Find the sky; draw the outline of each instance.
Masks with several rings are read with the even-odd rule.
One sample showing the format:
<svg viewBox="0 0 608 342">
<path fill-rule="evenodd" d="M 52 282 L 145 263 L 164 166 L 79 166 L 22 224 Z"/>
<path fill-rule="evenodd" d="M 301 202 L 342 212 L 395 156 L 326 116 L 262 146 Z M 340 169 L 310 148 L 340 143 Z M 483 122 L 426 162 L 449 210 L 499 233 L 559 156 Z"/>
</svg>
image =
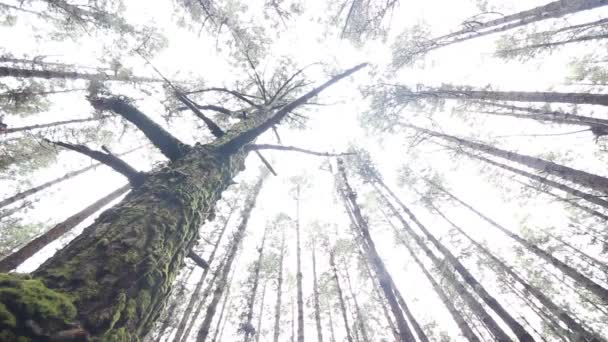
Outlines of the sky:
<svg viewBox="0 0 608 342">
<path fill-rule="evenodd" d="M 431 52 L 422 64 L 390 72 L 391 44 L 402 30 L 424 20 L 436 34 L 447 33 L 478 11 L 473 1 L 402 1 L 394 13 L 386 42 L 371 41 L 360 47 L 338 38 L 337 29 L 316 20 L 326 14 L 326 1 L 317 0 L 305 2 L 305 12 L 289 21 L 286 28 L 278 31 L 269 54 L 260 64 L 269 71 L 281 56 L 292 57 L 299 67 L 320 61 L 334 70 L 342 70 L 367 61 L 371 66 L 325 91 L 318 99 L 325 106 L 312 106 L 305 112 L 310 118 L 306 130 L 279 129 L 283 144 L 321 151 L 342 152 L 353 144 L 364 147 L 370 151 L 389 185 L 397 190 L 437 237 L 456 251 L 461 247 L 450 238 L 448 226 L 421 206 L 414 192 L 398 185 L 397 176 L 405 164 L 420 174 L 441 174 L 453 192 L 514 232 L 528 226 L 534 231 L 548 227 L 562 234 L 567 230 L 568 214 L 560 204 L 550 202 L 543 196 L 523 196 L 517 183 L 504 181 L 503 175 L 482 170 L 479 163 L 457 158 L 428 142 L 412 148 L 402 132 L 379 138 L 366 130 L 358 117 L 367 110 L 368 100 L 361 95 L 360 88 L 390 78 L 393 83 L 436 85 L 444 83 L 479 86 L 491 84 L 504 90 L 538 90 L 577 91 L 575 87 L 563 85 L 569 73 L 567 62 L 585 52 L 604 51 L 606 47 L 597 42 L 572 46 L 528 62 L 498 60 L 492 56 L 497 36 L 486 37 Z M 312 180 L 310 189 L 304 190 L 301 205 L 302 235 L 306 237 L 314 221 L 335 223 L 344 235 L 349 222 L 334 194 L 332 176 L 321 168 L 326 159 L 294 153 L 266 151 L 279 176 L 270 178 L 265 185 L 249 225 L 249 233 L 238 266 L 236 284 L 246 277 L 246 260 L 252 260 L 264 226 L 280 211 L 294 216 L 295 204 L 289 193 L 289 178 L 304 173 Z M 180 27 L 171 1 L 131 1 L 126 6 L 125 17 L 128 22 L 140 24 L 152 23 L 168 37 L 168 46 L 151 60 L 154 66 L 170 78 L 178 80 L 201 79 L 205 86 L 230 86 L 243 75 L 230 61 L 227 50 L 216 50 L 216 39 L 210 34 Z M 605 176 L 606 157 L 598 149 L 589 133 L 556 138 L 495 138 L 503 135 L 562 132 L 570 129 L 506 118 L 475 118 L 473 124 L 464 121 L 447 110 L 433 115 L 435 127 L 446 132 L 495 142 L 499 147 L 540 156 L 552 153 L 559 163 L 575 163 L 577 168 Z M 390 228 L 373 215 L 372 234 L 390 271 L 404 295 L 423 324 L 438 323 L 439 330 L 459 341 L 457 328 L 403 248 L 396 246 Z M 123 178 L 103 166 L 44 193 L 25 219 L 51 226 L 125 183 Z M 98 40 L 84 38 L 75 42 L 34 39 L 37 32 L 30 26 L 43 27 L 35 18 L 21 15 L 15 27 L 0 27 L 0 48 L 14 54 L 47 55 L 49 60 L 96 66 L 104 52 Z M 202 137 L 193 118 L 181 118 L 168 124 L 162 117 L 164 110 L 159 96 L 147 97 L 126 85 L 115 85 L 113 90 L 134 95 L 141 110 L 188 143 L 193 143 Z M 480 241 L 487 241 L 495 252 L 511 262 L 515 260 L 514 243 L 466 211 L 445 204 L 446 212 Z M 88 116 L 92 112 L 85 98 L 67 94 L 55 96 L 51 111 L 27 118 L 5 118 L 8 123 L 15 125 Z M 62 152 L 56 164 L 32 174 L 31 184 L 43 182 L 90 163 L 88 159 L 70 152 Z M 51 245 L 19 268 L 20 272 L 30 272 L 92 221 L 91 217 L 58 243 Z M 147 147 L 143 153 L 133 153 L 124 159 L 141 170 L 149 170 L 163 160 L 159 153 Z M 496 0 L 489 3 L 505 14 L 542 4 L 547 1 L 524 1 Z M 155 76 L 154 71 L 131 51 L 122 61 L 140 75 Z M 496 292 L 499 286 L 487 271 L 480 270 L 475 255 L 462 261 Z M 510 308 L 525 315 L 535 329 L 540 330 L 539 323 L 513 296 L 500 296 Z M 251 156 L 247 161 L 247 170 L 237 177 L 237 182 L 251 181 L 259 172 L 260 161 Z M 608 260 L 599 247 L 573 236 L 571 241 L 604 262 Z M 570 24 L 606 16 L 607 8 L 567 17 Z M 314 66 L 306 70 L 306 76 L 318 85 L 328 78 L 327 68 Z M 133 134 L 112 148 L 117 152 L 141 145 L 142 136 Z M 311 260 L 305 255 L 303 262 L 305 297 L 311 294 Z M 572 306 L 583 317 L 593 317 L 593 312 L 580 307 L 574 296 L 557 299 Z M 246 17 L 259 18 L 261 0 L 247 2 Z M 580 105 L 580 112 L 604 118 L 606 109 Z M 292 273 L 295 268 L 294 241 L 292 237 L 286 266 Z M 410 121 L 431 127 L 426 116 L 403 113 Z M 353 184 L 360 191 L 362 202 L 369 189 L 354 178 Z M 314 336 L 314 321 L 306 316 L 306 336 Z M 235 335 L 237 322 L 233 320 L 227 329 L 226 341 Z M 12 182 L 0 191 L 2 195 L 12 194 L 18 184 Z M 328 271 L 327 258 L 319 258 L 319 273 Z M 276 143 L 270 133 L 259 138 L 259 143 Z M 198 269 L 187 283 L 192 287 L 198 276 Z M 373 203 L 363 203 L 364 209 L 373 208 Z M 264 320 L 264 327 L 269 328 L 271 320 Z M 312 306 L 307 305 L 306 312 L 310 315 Z M 597 329 L 607 328 L 591 323 Z"/>
</svg>

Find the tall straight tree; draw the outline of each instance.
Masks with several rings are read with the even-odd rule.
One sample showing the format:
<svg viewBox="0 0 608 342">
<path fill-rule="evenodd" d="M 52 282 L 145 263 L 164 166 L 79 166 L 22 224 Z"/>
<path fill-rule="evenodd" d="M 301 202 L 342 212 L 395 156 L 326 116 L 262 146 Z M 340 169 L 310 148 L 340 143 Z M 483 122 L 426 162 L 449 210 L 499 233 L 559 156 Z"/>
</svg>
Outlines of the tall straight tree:
<svg viewBox="0 0 608 342">
<path fill-rule="evenodd" d="M 499 14 L 500 18 L 483 21 L 478 19 L 476 15 L 462 24 L 463 28 L 455 31 L 451 33 L 433 38 L 419 37 L 410 38 L 406 31 L 403 35 L 396 45 L 393 57 L 395 66 L 401 66 L 412 63 L 416 59 L 433 50 L 465 41 L 495 33 L 503 32 L 512 29 L 548 19 L 559 18 L 572 13 L 589 10 L 607 5 L 608 3 L 604 0 L 557 0 L 531 9 L 508 15 Z"/>
<path fill-rule="evenodd" d="M 317 332 L 317 342 L 323 342 L 323 334 L 322 332 L 323 328 L 321 322 L 321 312 L 319 298 L 319 293 L 317 277 L 316 249 L 315 237 L 312 237 L 312 254 L 313 276 L 313 290 L 314 310 L 315 320 Z"/>
<path fill-rule="evenodd" d="M 357 295 L 353 288 L 349 270 L 348 269 L 348 265 L 344 262 L 343 262 L 347 283 L 350 294 L 353 301 L 357 320 L 361 334 L 362 340 L 365 342 L 370 342 L 366 326 L 366 321 L 365 317 L 362 312 L 357 299 Z"/>
<path fill-rule="evenodd" d="M 407 124 L 403 127 L 408 127 L 425 134 L 442 139 L 460 146 L 469 148 L 479 152 L 505 159 L 565 180 L 591 189 L 608 195 L 608 178 L 600 176 L 548 161 L 538 158 L 508 151 L 484 144 L 475 142 L 423 128 Z"/>
<path fill-rule="evenodd" d="M 295 189 L 296 213 L 295 225 L 296 231 L 296 276 L 297 298 L 297 320 L 298 324 L 297 335 L 297 342 L 304 342 L 304 311 L 303 294 L 302 283 L 303 277 L 301 263 L 301 252 L 300 229 L 300 206 L 301 184 L 297 182 Z"/>
<path fill-rule="evenodd" d="M 281 328 L 280 327 L 281 316 L 282 306 L 282 296 L 284 259 L 285 255 L 285 231 L 283 226 L 281 229 L 281 241 L 279 255 L 279 259 L 277 277 L 276 284 L 276 299 L 274 319 L 273 342 L 278 342 L 279 340 Z"/>
<path fill-rule="evenodd" d="M 587 277 L 571 266 L 553 256 L 548 252 L 540 248 L 535 244 L 512 232 L 508 229 L 477 210 L 467 203 L 463 201 L 444 188 L 434 183 L 430 183 L 436 188 L 461 205 L 474 213 L 488 223 L 522 245 L 528 250 L 555 267 L 574 280 L 581 286 L 597 296 L 603 303 L 608 303 L 608 290 Z"/>
<path fill-rule="evenodd" d="M 351 332 L 349 323 L 348 319 L 348 315 L 344 298 L 343 290 L 342 290 L 335 261 L 335 256 L 333 251 L 330 251 L 329 259 L 329 263 L 333 274 L 333 278 L 336 286 L 338 300 L 344 324 L 347 342 L 354 342 Z"/>
<path fill-rule="evenodd" d="M 338 176 L 341 184 L 338 187 L 339 194 L 343 201 L 344 206 L 352 221 L 352 225 L 357 228 L 358 232 L 362 238 L 362 246 L 366 253 L 367 257 L 375 272 L 380 282 L 382 289 L 391 309 L 396 321 L 399 333 L 399 342 L 414 342 L 415 339 L 407 323 L 395 296 L 390 274 L 388 272 L 382 260 L 377 253 L 374 243 L 370 235 L 368 225 L 362 214 L 358 204 L 356 200 L 356 196 L 349 184 L 342 160 L 338 159 Z"/>
<path fill-rule="evenodd" d="M 97 97 L 89 99 L 96 109 L 114 111 L 138 127 L 171 162 L 166 166 L 140 175 L 142 184 L 129 193 L 123 201 L 104 213 L 77 239 L 73 241 L 42 265 L 33 275 L 32 279 L 17 275 L 3 275 L 0 289 L 17 293 L 18 303 L 0 297 L 0 301 L 7 309 L 7 315 L 16 321 L 15 325 L 4 327 L 3 333 L 13 337 L 36 338 L 40 332 L 25 328 L 25 317 L 34 317 L 35 323 L 44 325 L 45 334 L 51 336 L 73 329 L 74 324 L 79 327 L 79 334 L 99 338 L 135 339 L 141 337 L 150 329 L 166 299 L 175 276 L 196 240 L 201 223 L 209 219 L 222 192 L 231 184 L 231 180 L 244 166 L 244 161 L 248 153 L 244 147 L 250 144 L 261 134 L 279 123 L 293 110 L 302 105 L 328 87 L 362 68 L 364 64 L 346 71 L 290 102 L 275 109 L 263 106 L 225 132 L 207 123 L 216 137 L 214 142 L 192 146 L 184 144 L 146 116 L 122 97 Z M 40 298 L 32 297 L 31 286 L 39 288 L 35 293 L 45 293 L 44 298 L 52 298 L 65 309 L 39 318 L 43 306 Z M 110 155 L 97 152 L 105 158 L 117 163 Z M 186 103 L 187 98 L 179 96 Z"/>
<path fill-rule="evenodd" d="M 602 338 L 589 331 L 566 311 L 555 303 L 540 290 L 526 281 L 509 266 L 505 264 L 502 260 L 495 255 L 485 246 L 475 240 L 460 227 L 453 222 L 438 208 L 433 203 L 426 199 L 427 202 L 435 212 L 461 234 L 467 238 L 473 245 L 493 262 L 502 271 L 507 274 L 524 288 L 525 292 L 530 294 L 536 298 L 542 305 L 558 319 L 560 319 L 572 332 L 572 340 L 590 341 L 603 341 Z"/>
</svg>

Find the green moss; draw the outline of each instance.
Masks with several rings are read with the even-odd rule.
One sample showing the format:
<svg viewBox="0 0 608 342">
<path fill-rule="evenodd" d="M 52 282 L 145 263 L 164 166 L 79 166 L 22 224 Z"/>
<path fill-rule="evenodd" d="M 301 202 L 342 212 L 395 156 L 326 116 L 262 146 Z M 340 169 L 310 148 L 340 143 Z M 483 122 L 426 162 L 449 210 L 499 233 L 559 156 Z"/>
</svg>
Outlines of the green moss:
<svg viewBox="0 0 608 342">
<path fill-rule="evenodd" d="M 73 299 L 69 296 L 47 288 L 42 281 L 18 274 L 0 274 L 0 335 L 5 337 L 12 336 L 12 340 L 26 340 L 41 332 L 50 335 L 69 327 L 76 317 L 77 311 L 73 303 Z M 32 323 L 38 328 L 38 333 L 31 330 Z M 31 320 L 29 324 L 24 323 Z"/>
</svg>

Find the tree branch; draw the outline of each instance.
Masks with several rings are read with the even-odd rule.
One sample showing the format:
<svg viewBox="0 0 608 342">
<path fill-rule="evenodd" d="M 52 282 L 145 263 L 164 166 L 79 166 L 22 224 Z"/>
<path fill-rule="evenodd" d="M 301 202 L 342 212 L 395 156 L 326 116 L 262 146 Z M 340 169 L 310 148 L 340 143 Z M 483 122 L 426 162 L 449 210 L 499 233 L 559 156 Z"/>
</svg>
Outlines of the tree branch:
<svg viewBox="0 0 608 342">
<path fill-rule="evenodd" d="M 223 130 L 212 120 L 203 114 L 192 101 L 175 88 L 175 91 L 178 99 L 191 110 L 195 113 L 195 115 L 199 118 L 205 123 L 207 127 L 216 138 L 220 138 L 225 134 Z"/>
<path fill-rule="evenodd" d="M 132 105 L 122 98 L 114 96 L 107 98 L 89 98 L 90 102 L 95 109 L 102 110 L 110 110 L 120 115 L 127 120 L 132 123 L 145 134 L 148 139 L 168 158 L 173 162 L 183 156 L 191 147 L 183 143 Z"/>
<path fill-rule="evenodd" d="M 193 261 L 200 267 L 204 269 L 208 269 L 209 268 L 209 264 L 202 258 L 192 251 L 191 251 L 188 253 L 188 257 Z"/>
<path fill-rule="evenodd" d="M 104 145 L 103 149 L 108 153 L 93 150 L 83 145 L 74 145 L 58 141 L 59 142 L 48 141 L 48 142 L 85 155 L 110 167 L 127 178 L 132 186 L 135 187 L 142 185 L 145 178 L 144 174 L 136 170 L 126 162 L 112 154 Z"/>
<path fill-rule="evenodd" d="M 273 167 L 272 166 L 259 151 L 255 150 L 254 151 L 270 172 L 275 176 L 277 176 L 277 174 Z"/>
<path fill-rule="evenodd" d="M 200 105 L 195 102 L 191 101 L 193 105 L 197 108 L 201 110 L 210 110 L 218 112 L 224 114 L 228 116 L 232 116 L 234 115 L 234 111 L 232 111 L 223 107 L 214 105 Z M 178 107 L 177 110 L 179 111 L 183 111 L 189 109 L 189 107 Z"/>
<path fill-rule="evenodd" d="M 211 91 L 222 92 L 230 94 L 242 101 L 247 103 L 252 106 L 256 108 L 260 106 L 248 99 L 247 96 L 251 97 L 251 96 L 234 91 L 224 88 L 220 88 L 214 87 L 216 88 L 209 88 L 198 90 L 183 93 L 187 95 L 198 93 L 209 92 Z"/>
<path fill-rule="evenodd" d="M 293 146 L 288 146 L 265 144 L 254 144 L 250 145 L 246 145 L 246 149 L 255 151 L 260 150 L 273 150 L 290 151 L 299 152 L 312 155 L 326 157 L 336 157 L 349 155 L 353 155 L 357 154 L 353 152 L 343 153 L 335 153 L 321 152 L 313 151 Z"/>
<path fill-rule="evenodd" d="M 304 104 L 309 100 L 317 95 L 322 91 L 330 86 L 354 73 L 367 65 L 367 63 L 363 63 L 345 71 L 342 73 L 335 76 L 320 86 L 312 90 L 286 105 L 279 110 L 273 115 L 258 125 L 243 132 L 237 135 L 233 138 L 220 145 L 218 149 L 223 152 L 231 153 L 235 151 L 254 140 L 258 136 L 278 123 L 293 110 Z"/>
</svg>

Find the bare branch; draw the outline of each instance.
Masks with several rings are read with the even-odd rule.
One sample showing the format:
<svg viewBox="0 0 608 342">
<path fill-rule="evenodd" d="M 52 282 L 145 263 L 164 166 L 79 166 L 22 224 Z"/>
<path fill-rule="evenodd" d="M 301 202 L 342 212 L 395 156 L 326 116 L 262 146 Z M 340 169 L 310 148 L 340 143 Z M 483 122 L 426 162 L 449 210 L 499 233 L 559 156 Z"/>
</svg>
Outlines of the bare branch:
<svg viewBox="0 0 608 342">
<path fill-rule="evenodd" d="M 95 109 L 102 110 L 110 110 L 120 115 L 140 129 L 153 144 L 168 158 L 173 162 L 183 156 L 191 147 L 183 143 L 128 102 L 123 98 L 114 96 L 107 98 L 89 98 L 90 102 Z"/>
<path fill-rule="evenodd" d="M 247 103 L 252 106 L 256 108 L 260 106 L 258 105 L 246 97 L 250 97 L 254 98 L 253 96 L 245 94 L 235 91 L 224 88 L 205 88 L 207 89 L 202 89 L 183 93 L 187 95 L 198 93 L 209 92 L 215 91 L 216 92 L 222 92 L 230 94 L 242 101 Z"/>
<path fill-rule="evenodd" d="M 176 94 L 178 99 L 185 105 L 194 112 L 196 116 L 202 120 L 210 131 L 216 138 L 220 138 L 225 134 L 223 130 L 212 120 L 203 114 L 192 101 L 182 94 L 179 90 L 175 89 Z"/>
<path fill-rule="evenodd" d="M 353 152 L 343 153 L 337 153 L 319 152 L 305 149 L 292 146 L 274 145 L 268 144 L 254 144 L 246 146 L 246 149 L 257 151 L 255 150 L 272 150 L 291 151 L 304 153 L 317 156 L 328 157 L 336 157 L 349 155 L 353 155 L 357 154 Z"/>
<path fill-rule="evenodd" d="M 259 151 L 255 150 L 254 151 L 256 154 L 264 164 L 269 171 L 275 176 L 277 176 L 277 174 L 273 167 L 272 166 Z"/>
<path fill-rule="evenodd" d="M 208 269 L 209 268 L 209 264 L 202 258 L 194 252 L 192 251 L 191 250 L 188 254 L 188 257 L 193 261 L 200 267 L 204 269 Z"/>
<path fill-rule="evenodd" d="M 123 160 L 109 152 L 109 151 L 104 145 L 103 149 L 108 153 L 93 150 L 83 145 L 77 145 L 61 142 L 46 141 L 48 142 L 85 155 L 106 165 L 123 175 L 127 178 L 133 187 L 136 187 L 142 185 L 145 178 L 144 174 L 136 170 Z"/>
<path fill-rule="evenodd" d="M 258 136 L 278 123 L 292 111 L 317 95 L 322 91 L 330 86 L 354 73 L 367 65 L 367 63 L 363 63 L 345 71 L 342 73 L 335 76 L 320 86 L 310 91 L 297 99 L 286 105 L 279 110 L 273 115 L 255 127 L 248 129 L 229 140 L 219 146 L 219 149 L 224 152 L 231 153 L 235 151 L 254 140 Z"/>
<path fill-rule="evenodd" d="M 224 114 L 228 116 L 232 116 L 234 115 L 234 111 L 232 111 L 223 107 L 214 105 L 200 105 L 195 102 L 191 101 L 193 105 L 197 108 L 201 110 L 210 110 L 218 112 Z M 178 107 L 177 110 L 179 111 L 183 111 L 189 109 L 189 107 Z"/>
</svg>

